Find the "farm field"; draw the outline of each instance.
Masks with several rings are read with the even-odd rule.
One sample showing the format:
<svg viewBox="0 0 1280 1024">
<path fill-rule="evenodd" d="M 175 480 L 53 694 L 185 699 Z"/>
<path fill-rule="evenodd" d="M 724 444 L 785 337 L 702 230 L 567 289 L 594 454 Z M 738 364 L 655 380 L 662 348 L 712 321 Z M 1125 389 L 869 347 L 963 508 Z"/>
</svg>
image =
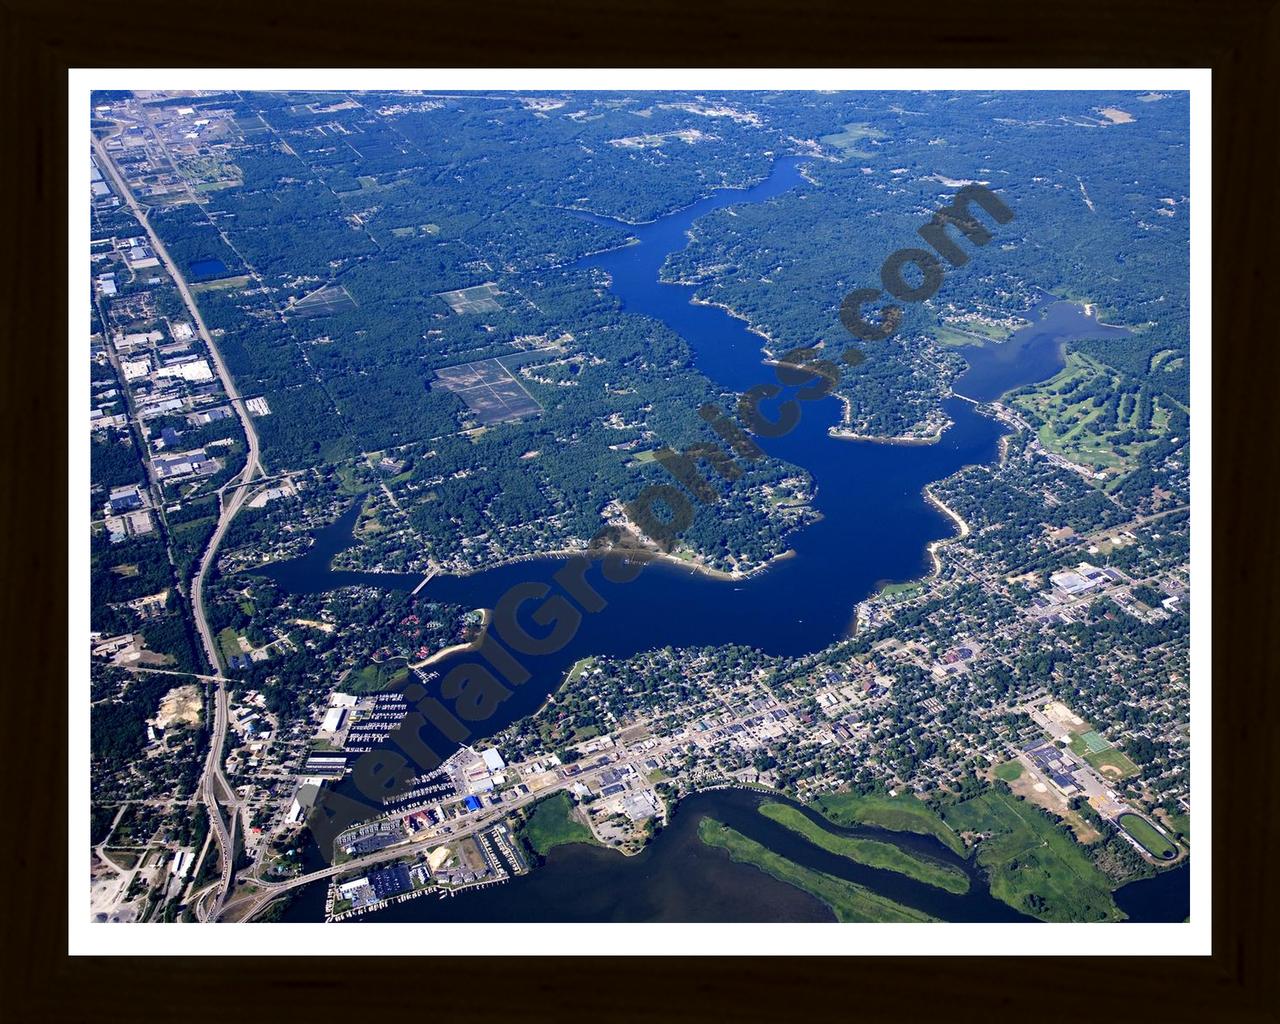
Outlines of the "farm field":
<svg viewBox="0 0 1280 1024">
<path fill-rule="evenodd" d="M 457 395 L 485 426 L 515 420 L 543 411 L 541 405 L 536 401 L 503 363 L 495 358 L 442 368 L 436 371 L 436 380 L 439 386 Z"/>
<path fill-rule="evenodd" d="M 466 288 L 438 293 L 438 297 L 444 300 L 455 314 L 463 314 L 500 311 L 503 307 L 495 297 L 502 293 L 495 283 L 487 283 Z"/>
<path fill-rule="evenodd" d="M 338 286 L 326 286 L 304 296 L 293 303 L 285 310 L 286 315 L 304 319 L 334 315 L 347 312 L 356 308 L 357 304 L 344 287 Z"/>
</svg>

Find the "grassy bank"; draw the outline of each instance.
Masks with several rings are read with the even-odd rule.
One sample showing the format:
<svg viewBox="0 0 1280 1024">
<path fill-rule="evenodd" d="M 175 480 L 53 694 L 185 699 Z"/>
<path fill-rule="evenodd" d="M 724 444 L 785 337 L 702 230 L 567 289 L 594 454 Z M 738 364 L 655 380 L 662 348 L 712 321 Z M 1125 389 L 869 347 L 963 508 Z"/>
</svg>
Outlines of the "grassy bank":
<svg viewBox="0 0 1280 1024">
<path fill-rule="evenodd" d="M 1113 901 L 1109 883 L 1076 842 L 1033 805 L 992 789 L 973 799 L 946 808 L 946 820 L 957 830 L 989 834 L 977 847 L 977 862 L 988 872 L 992 895 L 1018 910 L 1045 921 L 1078 922 L 1119 920 L 1123 917 Z"/>
<path fill-rule="evenodd" d="M 523 827 L 523 834 L 532 849 L 541 856 L 545 856 L 549 851 L 557 846 L 578 843 L 598 845 L 590 830 L 573 816 L 573 805 L 567 794 L 562 791 L 535 804 L 531 814 Z"/>
<path fill-rule="evenodd" d="M 698 838 L 706 845 L 726 850 L 732 860 L 752 865 L 781 881 L 800 889 L 826 904 L 840 922 L 921 922 L 935 920 L 924 913 L 886 899 L 859 885 L 796 864 L 710 817 L 699 821 Z"/>
<path fill-rule="evenodd" d="M 863 838 L 841 836 L 823 829 L 793 806 L 769 801 L 759 806 L 760 813 L 827 851 L 870 867 L 893 871 L 924 883 L 958 894 L 966 893 L 969 888 L 968 877 L 961 871 L 953 867 L 917 857 L 889 843 Z"/>
<path fill-rule="evenodd" d="M 847 793 L 836 793 L 822 796 L 813 803 L 814 808 L 835 824 L 846 827 L 857 824 L 873 825 L 892 831 L 904 831 L 933 836 L 962 857 L 966 854 L 966 847 L 958 835 L 927 805 L 910 794 L 900 794 L 892 797 L 882 793 L 866 795 Z"/>
<path fill-rule="evenodd" d="M 409 679 L 409 671 L 403 659 L 394 659 L 384 663 L 371 663 L 351 672 L 343 682 L 343 690 L 353 694 L 379 693 L 396 689 Z"/>
</svg>

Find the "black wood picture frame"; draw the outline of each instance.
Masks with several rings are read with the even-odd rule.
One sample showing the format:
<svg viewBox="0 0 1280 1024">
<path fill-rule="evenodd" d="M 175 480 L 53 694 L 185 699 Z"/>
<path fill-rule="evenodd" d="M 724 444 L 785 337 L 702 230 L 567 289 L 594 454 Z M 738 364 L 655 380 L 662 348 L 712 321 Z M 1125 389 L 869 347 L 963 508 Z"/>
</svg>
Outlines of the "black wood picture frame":
<svg viewBox="0 0 1280 1024">
<path fill-rule="evenodd" d="M 1277 461 L 1273 300 L 1277 203 L 1275 182 L 1280 4 L 1240 0 L 1034 5 L 1005 1 L 957 5 L 931 0 L 899 5 L 634 2 L 498 2 L 479 7 L 393 0 L 277 6 L 236 0 L 180 7 L 146 0 L 128 5 L 6 0 L 1 4 L 6 269 L 0 280 L 7 365 L 0 374 L 8 486 L 3 501 L 4 632 L 9 646 L 2 731 L 7 780 L 0 915 L 8 935 L 0 1013 L 15 1021 L 333 1017 L 386 1012 L 479 1019 L 746 1020 L 849 1019 L 1046 1020 L 1152 1013 L 1165 1020 L 1275 1020 L 1280 1018 L 1276 883 L 1270 864 L 1277 838 L 1276 586 Z M 67 551 L 66 266 L 67 69 L 72 67 L 283 66 L 301 67 L 700 67 L 1211 67 L 1213 71 L 1213 537 L 1213 833 L 1213 948 L 1210 957 L 1090 959 L 1088 948 L 1051 950 L 1068 959 L 933 958 L 603 959 L 572 963 L 435 949 L 429 962 L 372 963 L 363 958 L 114 959 L 67 956 Z M 334 937 L 359 951 L 360 929 Z M 1029 925 L 1029 951 L 1046 941 Z"/>
</svg>

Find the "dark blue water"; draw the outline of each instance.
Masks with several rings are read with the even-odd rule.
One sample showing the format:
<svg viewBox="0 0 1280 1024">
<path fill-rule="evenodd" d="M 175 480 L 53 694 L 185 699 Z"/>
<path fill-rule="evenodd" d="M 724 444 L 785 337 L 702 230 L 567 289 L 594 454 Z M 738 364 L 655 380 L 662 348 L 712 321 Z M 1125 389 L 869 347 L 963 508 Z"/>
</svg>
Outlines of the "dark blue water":
<svg viewBox="0 0 1280 1024">
<path fill-rule="evenodd" d="M 1190 917 L 1190 860 L 1177 867 L 1162 871 L 1154 877 L 1127 884 L 1115 892 L 1115 902 L 1131 921 L 1149 923 L 1181 923 Z"/>
<path fill-rule="evenodd" d="M 189 276 L 195 279 L 215 278 L 226 274 L 228 269 L 222 260 L 215 258 L 207 258 L 194 261 L 189 265 Z"/>
</svg>

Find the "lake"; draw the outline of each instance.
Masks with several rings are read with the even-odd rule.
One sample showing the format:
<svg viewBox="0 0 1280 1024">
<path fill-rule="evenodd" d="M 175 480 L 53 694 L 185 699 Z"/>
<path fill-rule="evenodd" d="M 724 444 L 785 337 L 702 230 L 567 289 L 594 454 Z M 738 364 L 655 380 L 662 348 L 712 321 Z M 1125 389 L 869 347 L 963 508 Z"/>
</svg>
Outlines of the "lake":
<svg viewBox="0 0 1280 1024">
<path fill-rule="evenodd" d="M 719 580 L 669 562 L 652 563 L 631 583 L 611 584 L 593 566 L 585 578 L 606 601 L 605 609 L 586 616 L 570 643 L 554 654 L 520 659 L 531 676 L 482 728 L 487 736 L 536 711 L 576 660 L 591 655 L 623 657 L 663 646 L 751 645 L 776 656 L 812 653 L 850 634 L 856 605 L 885 582 L 917 579 L 929 571 L 928 543 L 953 535 L 955 524 L 925 500 L 921 488 L 968 465 L 994 462 L 1004 427 L 956 396 L 942 403 L 952 422 L 937 444 L 882 444 L 833 438 L 826 431 L 840 420 L 840 405 L 832 398 L 807 404 L 798 427 L 785 437 L 758 441 L 768 453 L 807 470 L 816 482 L 815 508 L 823 517 L 788 539 L 795 556 L 772 564 L 767 571 L 740 581 Z M 637 243 L 585 258 L 576 267 L 603 269 L 626 309 L 662 320 L 690 344 L 700 370 L 721 387 L 738 392 L 774 378 L 760 357 L 761 337 L 719 307 L 691 304 L 694 287 L 661 282 L 659 272 L 668 255 L 688 243 L 687 232 L 697 218 L 722 207 L 770 200 L 793 188 L 810 187 L 800 173 L 801 159 L 780 158 L 767 179 L 745 190 L 722 190 L 648 225 L 624 225 Z M 969 368 L 955 381 L 955 393 L 977 401 L 989 401 L 1013 388 L 1045 379 L 1062 367 L 1064 343 L 1072 338 L 1122 336 L 1124 330 L 1099 324 L 1078 306 L 1043 294 L 1027 325 L 1005 342 L 962 349 Z M 357 506 L 318 533 L 305 556 L 257 569 L 289 593 L 323 592 L 348 584 L 413 590 L 422 576 L 331 571 L 332 556 L 352 544 Z M 566 559 L 549 557 L 508 564 L 471 575 L 435 577 L 420 593 L 427 599 L 490 609 L 511 586 L 538 581 L 558 590 L 553 578 Z M 434 914 L 508 899 L 531 886 L 554 886 L 535 877 L 461 900 L 414 900 L 396 912 L 412 915 L 429 906 Z M 687 896 L 671 897 L 681 914 L 723 913 L 716 887 L 706 881 Z M 609 852 L 576 850 L 555 854 L 549 867 L 568 857 L 573 865 L 565 883 Z M 427 726 L 422 738 L 444 757 L 457 746 Z M 462 651 L 432 666 L 440 676 L 474 656 Z M 698 893 L 705 893 L 706 904 L 690 909 Z M 534 636 L 545 631 L 526 622 Z"/>
<path fill-rule="evenodd" d="M 571 643 L 552 655 L 522 659 L 532 676 L 503 706 L 486 731 L 493 732 L 536 709 L 577 659 L 591 655 L 626 656 L 661 646 L 752 645 L 771 654 L 794 656 L 816 651 L 850 633 L 856 604 L 885 582 L 915 579 L 929 572 L 928 543 L 954 534 L 954 523 L 924 499 L 921 488 L 970 464 L 994 462 L 1003 427 L 960 397 L 942 403 L 953 424 L 935 445 L 882 444 L 833 438 L 826 431 L 839 422 L 840 407 L 834 398 L 806 404 L 799 426 L 785 437 L 759 441 L 770 454 L 808 470 L 817 485 L 814 506 L 822 518 L 789 538 L 794 555 L 745 580 L 720 580 L 671 562 L 652 562 L 632 583 L 610 584 L 596 565 L 586 578 L 608 604 L 602 611 L 587 615 Z M 691 304 L 694 287 L 661 283 L 658 273 L 669 252 L 687 243 L 686 233 L 696 218 L 725 205 L 765 201 L 805 182 L 794 158 L 779 159 L 769 179 L 747 190 L 723 190 L 651 224 L 627 227 L 639 243 L 586 258 L 580 265 L 604 268 L 627 309 L 661 318 L 691 344 L 701 370 L 720 385 L 739 392 L 773 377 L 761 360 L 760 337 L 719 307 Z M 1062 366 L 1062 345 L 1069 338 L 1123 331 L 1098 325 L 1077 306 L 1048 299 L 1035 310 L 1036 320 L 1004 343 L 963 349 L 970 368 L 956 381 L 956 392 L 980 401 L 994 398 L 1008 389 L 1051 376 Z M 354 543 L 355 506 L 334 524 L 316 533 L 313 546 L 301 557 L 256 569 L 290 593 L 323 592 L 347 584 L 413 590 L 422 576 L 330 570 L 332 556 Z M 423 597 L 473 608 L 492 608 L 509 587 L 534 581 L 551 585 L 565 558 L 550 557 L 516 562 L 466 576 L 437 576 L 420 592 Z M 473 656 L 465 651 L 442 660 L 433 667 L 442 674 Z M 536 636 L 544 630 L 527 623 Z"/>
<path fill-rule="evenodd" d="M 220 277 L 226 274 L 228 269 L 221 259 L 213 258 L 204 258 L 192 262 L 188 269 L 188 275 L 191 280 L 201 280 Z"/>
</svg>

